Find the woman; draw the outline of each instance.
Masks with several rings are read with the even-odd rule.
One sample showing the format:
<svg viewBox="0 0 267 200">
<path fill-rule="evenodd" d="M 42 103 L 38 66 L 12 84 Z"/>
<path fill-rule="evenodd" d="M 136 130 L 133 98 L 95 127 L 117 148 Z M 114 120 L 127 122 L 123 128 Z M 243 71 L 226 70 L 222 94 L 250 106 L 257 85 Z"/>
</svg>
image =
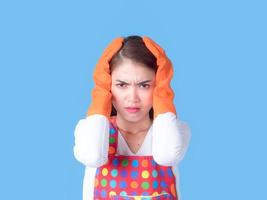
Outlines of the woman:
<svg viewBox="0 0 267 200">
<path fill-rule="evenodd" d="M 86 119 L 80 120 L 75 129 L 75 139 L 74 154 L 77 160 L 86 165 L 83 188 L 83 200 L 94 199 L 180 199 L 178 165 L 186 152 L 191 135 L 189 127 L 178 119 L 173 101 L 174 95 L 170 85 L 173 74 L 173 69 L 170 61 L 161 47 L 148 37 L 130 36 L 125 38 L 116 38 L 105 50 L 96 67 L 94 74 L 95 87 L 92 91 L 92 102 L 87 113 Z"/>
</svg>

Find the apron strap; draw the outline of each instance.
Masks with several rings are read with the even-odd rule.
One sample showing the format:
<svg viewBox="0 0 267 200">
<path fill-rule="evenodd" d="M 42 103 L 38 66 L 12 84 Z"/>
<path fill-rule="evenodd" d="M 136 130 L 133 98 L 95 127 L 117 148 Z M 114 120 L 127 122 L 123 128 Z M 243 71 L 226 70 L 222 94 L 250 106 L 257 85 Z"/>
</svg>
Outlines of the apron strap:
<svg viewBox="0 0 267 200">
<path fill-rule="evenodd" d="M 117 151 L 118 139 L 118 131 L 116 123 L 116 116 L 112 116 L 110 119 L 109 136 L 109 150 L 108 155 L 111 156 L 115 155 Z"/>
</svg>

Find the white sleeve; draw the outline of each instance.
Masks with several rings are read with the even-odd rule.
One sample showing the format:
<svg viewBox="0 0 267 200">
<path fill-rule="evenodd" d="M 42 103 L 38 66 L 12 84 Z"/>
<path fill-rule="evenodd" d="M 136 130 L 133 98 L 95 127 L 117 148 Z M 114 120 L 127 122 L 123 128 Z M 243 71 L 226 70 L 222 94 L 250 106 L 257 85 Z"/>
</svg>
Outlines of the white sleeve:
<svg viewBox="0 0 267 200">
<path fill-rule="evenodd" d="M 75 139 L 75 143 L 73 149 L 75 158 L 80 162 L 87 166 L 92 167 L 98 167 L 104 164 L 108 160 L 109 134 L 109 121 L 104 115 L 97 114 L 86 117 L 86 119 L 81 119 L 76 126 L 74 133 Z"/>
<path fill-rule="evenodd" d="M 191 136 L 191 132 L 189 126 L 185 122 L 179 121 L 175 114 L 170 112 L 166 112 L 168 113 L 160 114 L 154 119 L 153 126 L 152 151 L 153 159 L 159 164 L 165 166 L 173 166 L 179 163 L 183 158 L 187 150 Z"/>
</svg>

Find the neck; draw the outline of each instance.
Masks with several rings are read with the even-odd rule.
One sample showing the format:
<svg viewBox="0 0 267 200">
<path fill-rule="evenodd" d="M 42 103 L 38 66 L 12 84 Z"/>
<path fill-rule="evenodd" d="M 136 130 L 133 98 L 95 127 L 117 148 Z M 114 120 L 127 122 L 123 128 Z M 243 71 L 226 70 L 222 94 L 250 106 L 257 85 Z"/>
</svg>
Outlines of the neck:
<svg viewBox="0 0 267 200">
<path fill-rule="evenodd" d="M 127 120 L 123 118 L 119 115 L 117 115 L 116 120 L 117 125 L 119 130 L 120 130 L 127 133 L 136 134 L 142 132 L 146 132 L 150 127 L 152 123 L 152 121 L 149 117 L 149 116 L 143 118 L 143 119 L 136 122 L 132 122 Z"/>
</svg>

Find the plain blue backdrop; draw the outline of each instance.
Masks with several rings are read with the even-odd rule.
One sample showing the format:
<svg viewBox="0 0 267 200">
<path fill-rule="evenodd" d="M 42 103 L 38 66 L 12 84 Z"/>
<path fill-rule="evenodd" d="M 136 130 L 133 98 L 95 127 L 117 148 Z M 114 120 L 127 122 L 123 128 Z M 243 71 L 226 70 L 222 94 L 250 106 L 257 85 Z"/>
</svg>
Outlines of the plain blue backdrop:
<svg viewBox="0 0 267 200">
<path fill-rule="evenodd" d="M 90 93 L 93 86 L 92 73 L 96 63 L 108 43 L 115 37 L 135 34 L 149 36 L 163 47 L 172 61 L 175 69 L 175 74 L 172 84 L 175 94 L 175 104 L 180 117 L 190 125 L 192 133 L 192 139 L 186 156 L 180 166 L 182 200 L 267 199 L 266 189 L 267 175 L 266 153 L 267 129 L 266 110 L 267 44 L 266 37 L 267 7 L 265 1 L 252 0 L 196 1 L 162 1 L 142 0 L 130 1 L 124 0 L 100 1 L 32 1 L 0 1 L 0 117 L 0 131 L 1 135 L 0 150 L 0 199 L 51 200 L 78 200 L 82 198 L 82 183 L 84 166 L 76 161 L 73 155 L 74 129 L 79 119 L 84 118 L 91 99 Z"/>
</svg>

